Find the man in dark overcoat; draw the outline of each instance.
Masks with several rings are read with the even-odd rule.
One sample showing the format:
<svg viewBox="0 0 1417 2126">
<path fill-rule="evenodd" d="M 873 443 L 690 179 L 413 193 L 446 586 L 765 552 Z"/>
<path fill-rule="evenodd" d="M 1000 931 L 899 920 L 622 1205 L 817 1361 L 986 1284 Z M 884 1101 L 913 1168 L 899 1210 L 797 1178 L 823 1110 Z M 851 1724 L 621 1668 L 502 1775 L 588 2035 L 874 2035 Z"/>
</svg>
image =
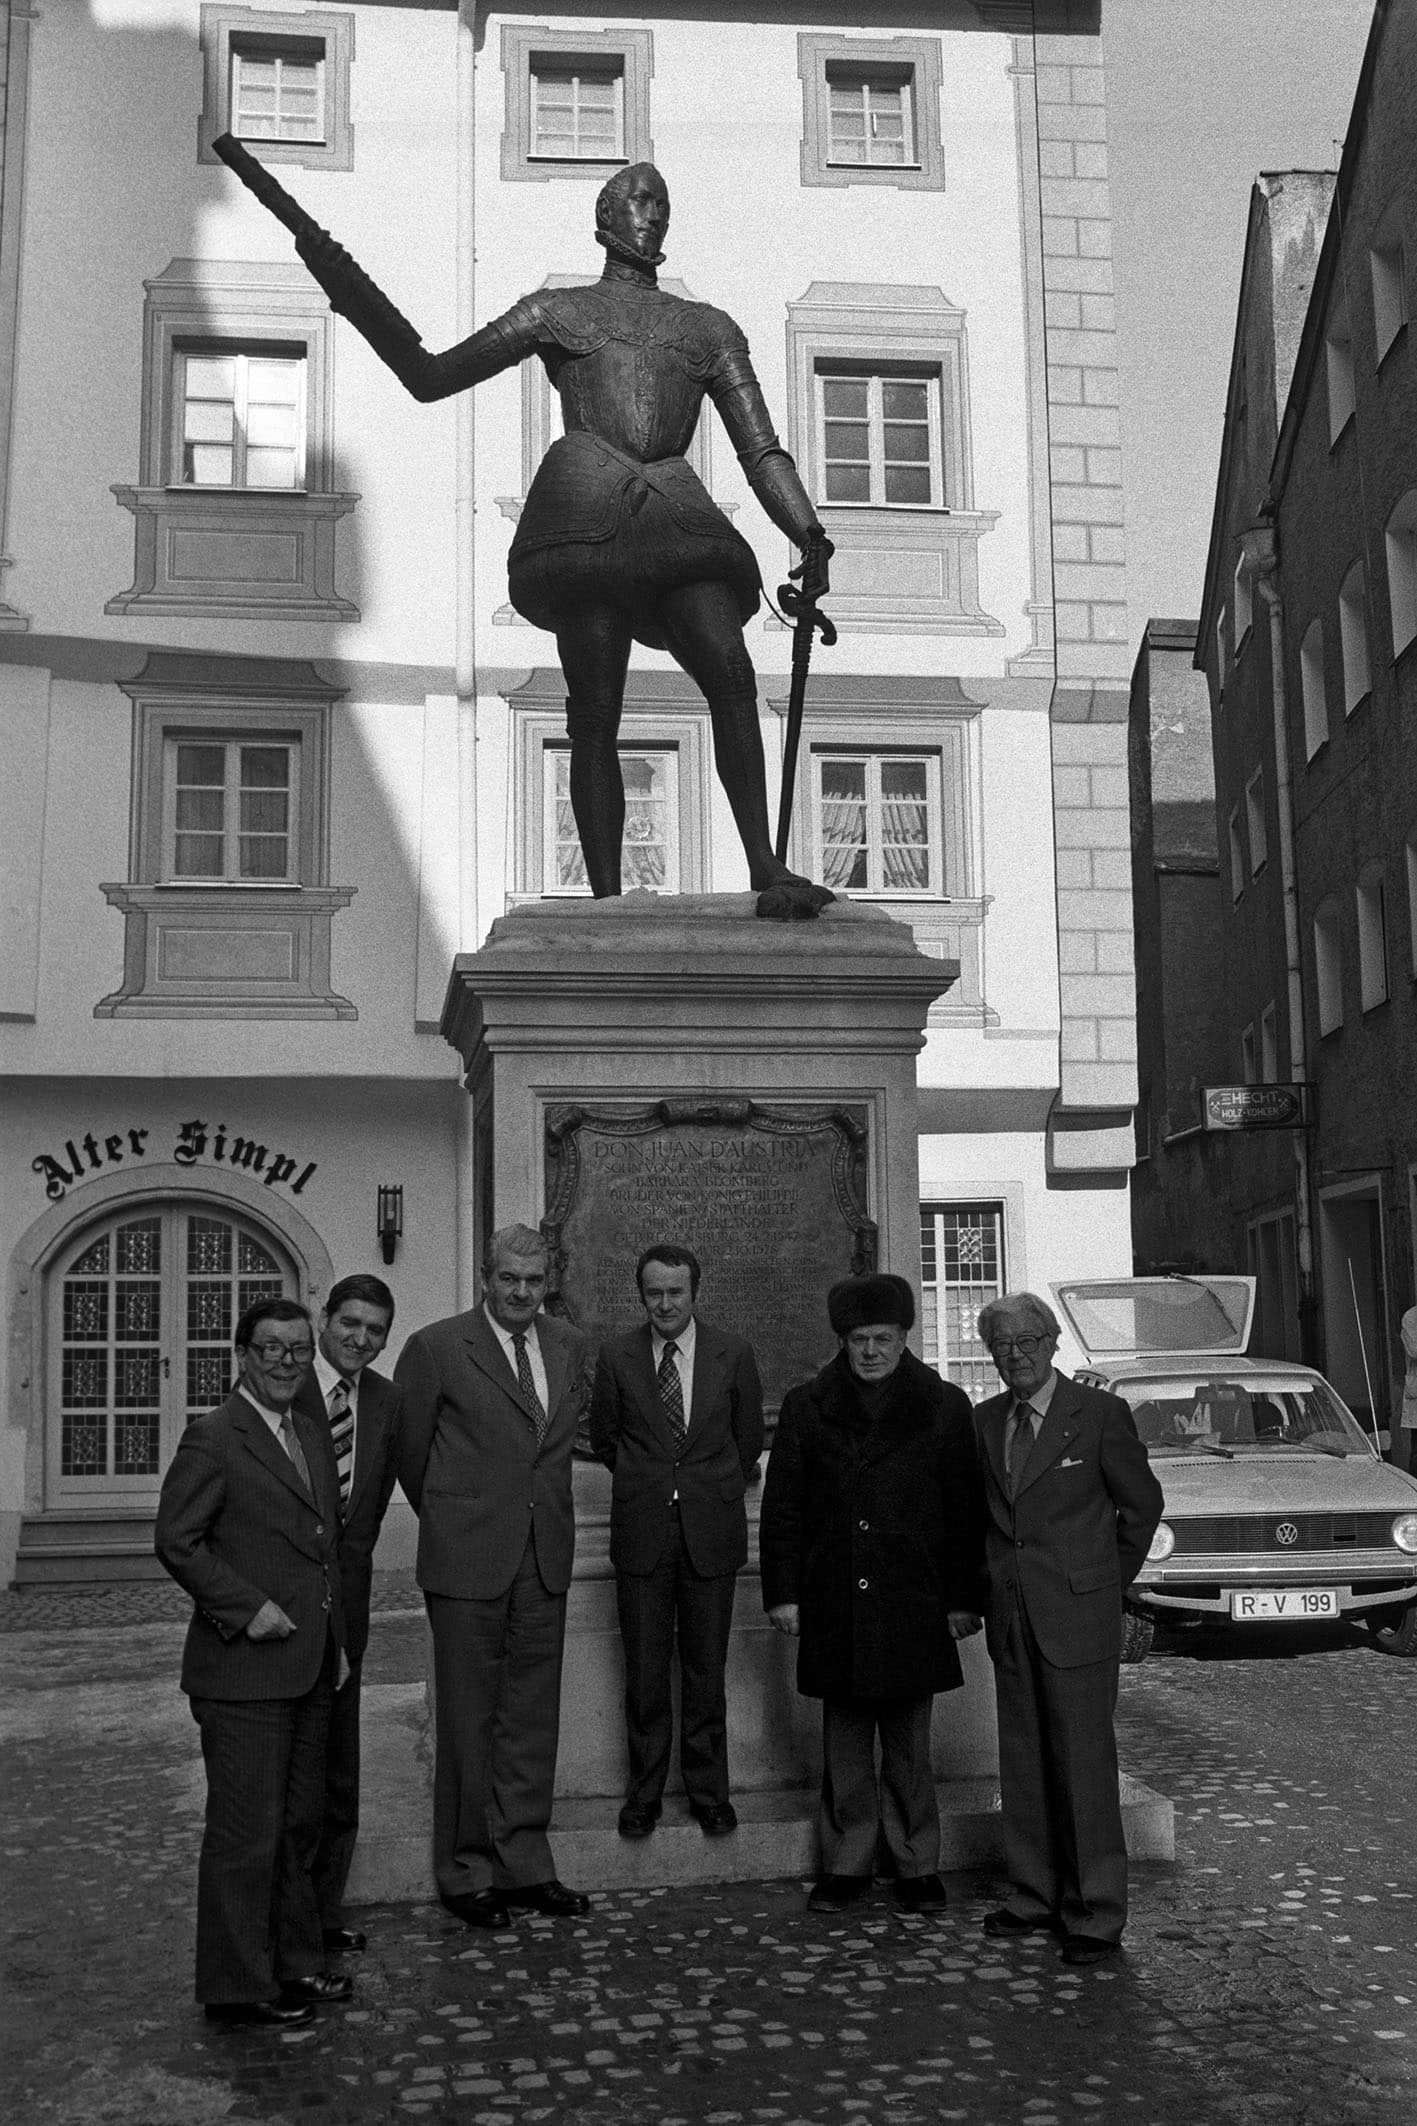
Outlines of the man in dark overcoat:
<svg viewBox="0 0 1417 2126">
<path fill-rule="evenodd" d="M 650 1835 L 659 1816 L 672 1744 L 671 1660 L 677 1638 L 681 1686 L 680 1764 L 690 1811 L 708 1837 L 730 1834 L 738 1826 L 729 1786 L 725 1679 L 737 1573 L 748 1558 L 745 1487 L 763 1444 L 763 1399 L 757 1365 L 749 1342 L 696 1317 L 700 1265 L 692 1250 L 667 1241 L 644 1250 L 635 1273 L 646 1322 L 601 1346 L 591 1401 L 590 1434 L 593 1450 L 614 1471 L 609 1542 L 624 1653 L 628 1776 L 619 1834 L 632 1840 Z"/>
<path fill-rule="evenodd" d="M 325 1744 L 333 1692 L 345 1663 L 337 1470 L 328 1430 L 291 1406 L 315 1350 L 311 1316 L 298 1302 L 277 1298 L 256 1302 L 243 1313 L 234 1336 L 240 1382 L 224 1404 L 188 1424 L 164 1478 L 155 1526 L 156 1555 L 194 1601 L 180 1678 L 201 1734 L 208 1793 L 197 1890 L 196 1994 L 210 2020 L 279 2027 L 311 2021 L 314 2006 L 348 1998 L 351 1981 L 326 1971 L 313 1873 L 323 1804 Z"/>
<path fill-rule="evenodd" d="M 883 1835 L 896 1870 L 895 1894 L 905 1910 L 939 1910 L 947 1895 L 939 1877 L 940 1829 L 930 1758 L 932 1697 L 964 1682 L 955 1641 L 980 1629 L 982 1502 L 968 1400 L 906 1349 L 916 1310 L 911 1287 L 899 1276 L 873 1275 L 839 1282 L 828 1294 L 827 1311 L 841 1350 L 814 1379 L 791 1390 L 783 1402 L 765 1479 L 760 1538 L 763 1602 L 774 1628 L 799 1639 L 798 1690 L 823 1700 L 823 1769 L 820 1814 L 820 1876 L 808 1902 L 811 1910 L 841 1910 L 869 1889 L 878 1839 Z"/>
<path fill-rule="evenodd" d="M 995 1669 L 1002 1811 L 1009 1890 L 1005 1904 L 985 1916 L 984 1932 L 1001 1939 L 1049 1929 L 1061 1934 L 1065 1962 L 1093 1964 L 1118 1950 L 1127 1912 L 1127 1866 L 1114 1727 L 1122 1632 L 1122 1596 L 1144 1562 L 1162 1510 L 1162 1495 L 1125 1400 L 1070 1379 L 1052 1365 L 1061 1327 L 1048 1303 L 1025 1291 L 995 1299 L 978 1316 L 978 1332 L 1005 1383 L 1005 1392 L 981 1403 L 975 1412 L 988 1512 L 986 1629 Z"/>
</svg>

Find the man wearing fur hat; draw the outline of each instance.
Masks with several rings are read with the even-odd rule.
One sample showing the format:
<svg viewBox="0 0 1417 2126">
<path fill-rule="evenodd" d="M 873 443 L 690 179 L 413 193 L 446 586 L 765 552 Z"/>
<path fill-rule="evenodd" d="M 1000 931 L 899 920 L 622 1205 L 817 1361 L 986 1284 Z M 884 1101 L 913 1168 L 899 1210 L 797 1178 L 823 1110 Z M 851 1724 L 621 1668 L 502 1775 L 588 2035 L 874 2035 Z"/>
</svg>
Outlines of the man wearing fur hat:
<svg viewBox="0 0 1417 2126">
<path fill-rule="evenodd" d="M 799 1640 L 797 1689 L 823 1701 L 823 1775 L 819 1818 L 820 1872 L 808 1909 L 840 1910 L 869 1890 L 878 1838 L 883 1834 L 896 1870 L 895 1896 L 907 1911 L 931 1911 L 946 1903 L 939 1875 L 940 1828 L 929 1756 L 932 1696 L 963 1684 L 955 1641 L 980 1629 L 983 1505 L 968 1399 L 910 1353 L 905 1342 L 915 1317 L 914 1294 L 905 1279 L 885 1274 L 845 1279 L 828 1293 L 827 1310 L 840 1352 L 814 1379 L 792 1389 L 784 1400 L 764 1484 L 760 1543 L 764 1606 L 775 1629 Z"/>
</svg>

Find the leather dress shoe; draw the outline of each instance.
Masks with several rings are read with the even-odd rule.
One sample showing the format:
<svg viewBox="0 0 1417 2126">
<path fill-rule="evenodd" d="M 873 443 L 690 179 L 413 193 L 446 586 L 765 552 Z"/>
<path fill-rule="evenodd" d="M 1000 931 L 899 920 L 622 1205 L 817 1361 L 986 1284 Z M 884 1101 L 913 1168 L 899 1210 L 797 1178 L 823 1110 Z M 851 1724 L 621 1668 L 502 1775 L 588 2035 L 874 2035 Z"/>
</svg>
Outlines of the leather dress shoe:
<svg viewBox="0 0 1417 2126">
<path fill-rule="evenodd" d="M 1119 1941 L 1073 1933 L 1064 1934 L 1061 1960 L 1068 1965 L 1084 1966 L 1098 1963 L 1120 1952 L 1121 1945 Z"/>
<path fill-rule="evenodd" d="M 207 2020 L 218 2024 L 276 2027 L 284 2029 L 304 2026 L 314 2021 L 314 2008 L 308 2003 L 282 2001 L 243 2003 L 207 2003 L 204 2012 Z"/>
<path fill-rule="evenodd" d="M 731 1801 L 703 1805 L 691 1805 L 691 1813 L 706 1836 L 719 1836 L 728 1834 L 739 1828 L 737 1815 Z"/>
<path fill-rule="evenodd" d="M 281 1998 L 283 2003 L 309 2003 L 313 2005 L 329 2005 L 349 1999 L 353 1992 L 353 1982 L 349 1975 L 321 1972 L 287 1980 L 282 1983 Z"/>
<path fill-rule="evenodd" d="M 819 1879 L 808 1899 L 808 1911 L 834 1911 L 843 1910 L 866 1894 L 869 1889 L 871 1877 L 863 1875 L 844 1875 L 827 1873 Z"/>
<path fill-rule="evenodd" d="M 323 1945 L 326 1950 L 335 1953 L 355 1953 L 364 1951 L 367 1946 L 367 1935 L 362 1931 L 339 1926 L 324 1928 L 323 1933 Z"/>
<path fill-rule="evenodd" d="M 545 1883 L 510 1887 L 501 1893 L 508 1907 L 515 1909 L 527 1909 L 546 1916 L 559 1918 L 584 1916 L 590 1910 L 590 1898 L 584 1893 L 577 1892 L 553 1879 Z"/>
<path fill-rule="evenodd" d="M 948 1902 L 946 1888 L 937 1873 L 928 1873 L 920 1876 L 899 1878 L 896 1882 L 894 1892 L 897 1903 L 903 1910 L 911 1912 L 937 1911 L 945 1908 Z"/>
<path fill-rule="evenodd" d="M 509 1909 L 502 1893 L 496 1889 L 487 1888 L 473 1892 L 447 1895 L 442 1900 L 447 1910 L 466 1925 L 487 1930 L 501 1930 L 510 1927 L 511 1921 Z"/>
<path fill-rule="evenodd" d="M 986 1936 L 994 1938 L 1018 1938 L 1031 1933 L 1052 1931 L 1055 1923 L 1049 1918 L 1027 1918 L 1019 1916 L 1005 1906 L 986 1912 L 982 1924 L 982 1930 Z"/>
<path fill-rule="evenodd" d="M 655 1829 L 660 1813 L 658 1809 L 627 1802 L 620 1810 L 617 1827 L 620 1836 L 628 1840 L 641 1840 L 650 1836 Z"/>
</svg>

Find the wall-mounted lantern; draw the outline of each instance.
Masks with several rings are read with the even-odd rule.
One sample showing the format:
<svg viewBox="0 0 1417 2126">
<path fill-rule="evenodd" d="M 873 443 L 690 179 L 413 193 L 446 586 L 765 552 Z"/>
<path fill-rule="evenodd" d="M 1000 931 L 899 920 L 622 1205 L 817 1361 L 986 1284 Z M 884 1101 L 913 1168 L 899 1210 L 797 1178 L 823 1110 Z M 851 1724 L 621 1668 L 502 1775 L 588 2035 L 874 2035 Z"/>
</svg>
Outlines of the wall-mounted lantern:
<svg viewBox="0 0 1417 2126">
<path fill-rule="evenodd" d="M 397 1243 L 403 1232 L 403 1189 L 401 1185 L 388 1186 L 380 1185 L 377 1194 L 376 1228 L 384 1263 L 389 1266 L 394 1261 Z"/>
</svg>

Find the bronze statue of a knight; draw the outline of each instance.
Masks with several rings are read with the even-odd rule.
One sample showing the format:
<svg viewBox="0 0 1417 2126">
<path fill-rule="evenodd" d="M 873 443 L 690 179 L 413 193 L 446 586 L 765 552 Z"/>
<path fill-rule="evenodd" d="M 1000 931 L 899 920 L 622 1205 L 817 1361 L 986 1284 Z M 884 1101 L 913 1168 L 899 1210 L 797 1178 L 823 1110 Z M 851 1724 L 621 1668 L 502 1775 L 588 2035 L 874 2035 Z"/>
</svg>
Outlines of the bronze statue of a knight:
<svg viewBox="0 0 1417 2126">
<path fill-rule="evenodd" d="M 742 630 L 758 608 L 762 585 L 755 556 L 685 460 L 705 396 L 712 397 L 755 494 L 772 522 L 802 548 L 801 597 L 812 602 L 826 593 L 831 545 L 794 466 L 773 428 L 742 332 L 723 311 L 668 294 L 656 281 L 671 210 L 664 181 L 650 164 L 617 172 L 596 200 L 597 240 L 608 253 L 602 277 L 591 287 L 533 292 L 453 349 L 431 354 L 391 306 L 367 300 L 368 285 L 345 251 L 322 232 L 300 236 L 296 249 L 331 299 L 418 400 L 440 400 L 537 355 L 561 400 L 565 432 L 546 453 L 526 500 L 509 556 L 510 602 L 527 620 L 554 633 L 567 690 L 571 801 L 593 894 L 619 895 L 625 802 L 616 745 L 632 642 L 668 650 L 705 695 L 711 713 L 717 771 L 730 803 L 763 913 L 813 915 L 833 895 L 793 873 L 773 854 L 754 672 Z"/>
</svg>

